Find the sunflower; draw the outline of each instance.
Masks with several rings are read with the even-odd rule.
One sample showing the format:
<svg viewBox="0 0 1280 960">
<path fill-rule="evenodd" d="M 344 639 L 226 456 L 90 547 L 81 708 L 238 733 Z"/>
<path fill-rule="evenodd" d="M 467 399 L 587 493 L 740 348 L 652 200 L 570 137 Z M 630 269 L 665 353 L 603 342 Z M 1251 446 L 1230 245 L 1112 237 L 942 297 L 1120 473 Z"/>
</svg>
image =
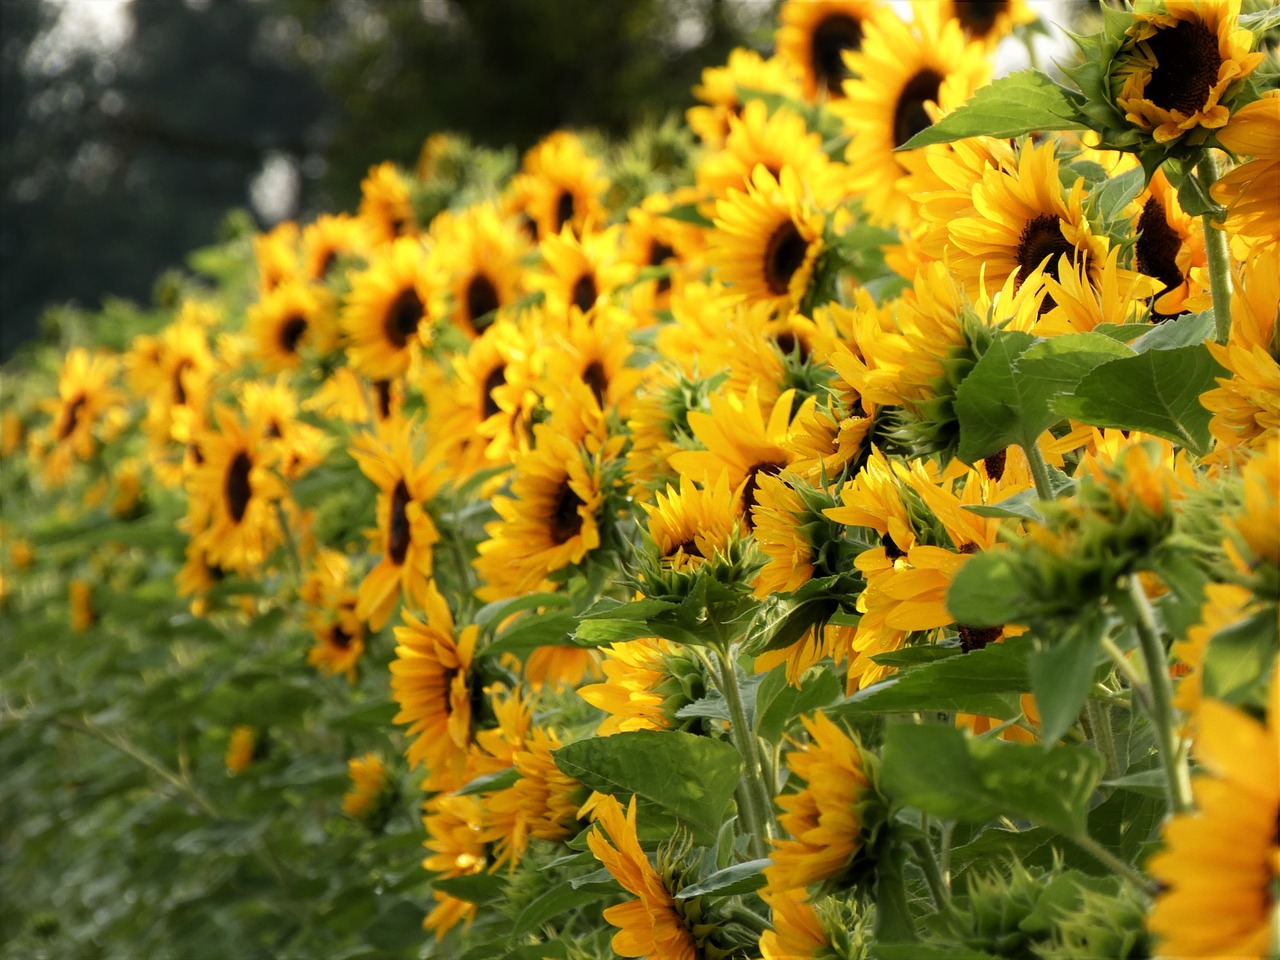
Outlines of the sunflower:
<svg viewBox="0 0 1280 960">
<path fill-rule="evenodd" d="M 436 258 L 446 282 L 451 308 L 447 315 L 448 321 L 470 338 L 475 338 L 497 319 L 497 311 L 515 301 L 523 292 L 522 258 L 526 243 L 513 222 L 500 218 L 495 206 L 486 204 L 471 206 L 455 217 L 446 210 L 433 221 L 432 232 L 436 240 Z"/>
<path fill-rule="evenodd" d="M 867 842 L 867 802 L 874 792 L 867 757 L 860 745 L 821 712 L 800 718 L 811 739 L 807 744 L 787 754 L 784 760 L 794 779 L 805 782 L 797 791 L 780 796 L 776 802 L 784 811 L 778 822 L 791 839 L 774 839 L 770 865 L 763 870 L 770 889 L 797 890 L 816 882 L 845 875 Z"/>
<path fill-rule="evenodd" d="M 1152 320 L 1159 321 L 1169 319 L 1187 311 L 1186 300 L 1202 289 L 1192 279 L 1192 271 L 1207 268 L 1207 257 L 1201 222 L 1184 212 L 1164 172 L 1161 168 L 1151 177 L 1146 194 L 1139 199 L 1141 210 L 1134 228 L 1138 236 L 1134 246 L 1136 267 L 1138 271 L 1159 281 L 1162 287 L 1152 302 Z"/>
<path fill-rule="evenodd" d="M 511 186 L 515 202 L 532 223 L 537 240 L 560 234 L 566 227 L 578 234 L 590 223 L 600 223 L 606 216 L 601 200 L 608 187 L 601 161 L 588 153 L 581 139 L 569 131 L 557 131 L 535 145 L 524 156 L 521 172 L 514 177 Z"/>
<path fill-rule="evenodd" d="M 372 818 L 385 794 L 388 786 L 388 777 L 386 765 L 376 753 L 370 752 L 361 757 L 348 759 L 348 771 L 352 786 L 344 796 L 342 802 L 343 813 L 356 819 L 365 820 Z"/>
<path fill-rule="evenodd" d="M 538 691 L 544 688 L 558 689 L 575 687 L 587 679 L 594 679 L 599 676 L 598 663 L 599 655 L 595 650 L 571 645 L 547 644 L 532 651 L 522 665 L 521 675 L 531 690 Z"/>
<path fill-rule="evenodd" d="M 1211 583 L 1205 586 L 1205 599 L 1201 607 L 1200 622 L 1187 630 L 1186 638 L 1173 642 L 1171 653 L 1180 669 L 1173 702 L 1174 706 L 1189 716 L 1195 716 L 1202 701 L 1204 656 L 1214 635 L 1239 622 L 1250 614 L 1254 598 L 1252 591 L 1236 583 Z"/>
<path fill-rule="evenodd" d="M 803 96 L 812 102 L 821 94 L 829 99 L 843 96 L 842 83 L 850 74 L 844 58 L 845 51 L 857 51 L 862 45 L 866 22 L 881 5 L 879 0 L 786 0 L 781 7 L 775 43 L 778 58 L 795 69 L 800 76 Z"/>
<path fill-rule="evenodd" d="M 1225 227 L 1229 237 L 1243 239 L 1260 250 L 1273 251 L 1280 243 L 1280 219 L 1276 215 L 1275 202 L 1280 193 L 1280 91 L 1270 89 L 1260 99 L 1240 109 L 1217 134 L 1218 142 L 1236 154 L 1254 158 L 1223 175 L 1209 190 L 1214 200 L 1227 207 Z"/>
<path fill-rule="evenodd" d="M 638 898 L 604 909 L 604 919 L 619 930 L 611 940 L 612 949 L 622 957 L 661 957 L 665 960 L 697 960 L 699 954 L 693 934 L 688 928 L 661 876 L 654 869 L 637 840 L 636 801 L 632 796 L 625 815 L 618 799 L 605 796 L 596 807 L 597 820 L 595 828 L 588 833 L 587 842 L 592 853 L 625 890 Z"/>
<path fill-rule="evenodd" d="M 797 112 L 784 106 L 770 112 L 764 101 L 752 100 L 736 115 L 728 119 L 729 132 L 722 149 L 707 154 L 696 170 L 697 184 L 712 198 L 726 198 L 730 189 L 742 190 L 746 188 L 757 164 L 761 164 L 776 179 L 784 167 L 791 167 L 799 178 L 817 192 L 823 192 L 822 184 L 832 178 L 834 172 L 823 148 L 821 133 L 808 131 L 804 118 Z"/>
<path fill-rule="evenodd" d="M 1122 248 L 1117 246 L 1112 248 L 1103 264 L 1091 282 L 1088 268 L 1083 262 L 1059 271 L 1059 277 L 1044 274 L 1040 277 L 1046 294 L 1045 300 L 1053 303 L 1052 307 L 1042 313 L 1031 329 L 1034 335 L 1046 338 L 1065 334 L 1091 332 L 1100 324 L 1142 323 L 1147 319 L 1151 304 L 1165 285 L 1160 280 L 1142 273 L 1120 267 L 1119 260 Z M 1183 286 L 1169 293 L 1174 304 Z M 1193 281 L 1184 286 L 1193 289 L 1200 289 L 1200 283 Z"/>
<path fill-rule="evenodd" d="M 252 762 L 259 750 L 259 731 L 250 725 L 238 725 L 232 731 L 229 737 L 224 759 L 224 764 L 229 775 L 235 775 L 243 772 Z"/>
<path fill-rule="evenodd" d="M 628 336 L 631 317 L 621 309 L 605 308 L 587 317 L 573 309 L 563 321 L 544 324 L 544 335 L 548 341 L 544 394 L 548 408 L 554 411 L 564 391 L 574 384 L 583 384 L 600 412 L 615 412 L 621 417 L 628 416 L 634 401 L 635 392 L 644 377 L 642 371 L 628 364 L 635 350 Z"/>
<path fill-rule="evenodd" d="M 271 382 L 257 381 L 245 383 L 241 389 L 240 402 L 241 408 L 250 424 L 260 427 L 264 438 L 276 450 L 276 468 L 282 477 L 291 481 L 300 477 L 322 461 L 330 440 L 323 431 L 297 419 L 298 402 L 283 373 Z"/>
<path fill-rule="evenodd" d="M 264 423 L 240 421 L 229 408 L 219 405 L 214 409 L 216 428 L 207 430 L 194 439 L 203 461 L 187 477 L 189 502 L 186 526 L 192 537 L 193 548 L 202 551 L 207 562 L 245 575 L 262 565 L 284 538 L 277 507 L 285 495 L 285 488 L 274 471 L 279 450 L 267 440 Z"/>
<path fill-rule="evenodd" d="M 402 237 L 413 236 L 417 231 L 412 206 L 408 179 L 389 161 L 370 168 L 368 175 L 361 183 L 362 198 L 359 207 L 358 216 L 371 242 L 375 244 L 389 244 Z"/>
<path fill-rule="evenodd" d="M 648 533 L 655 543 L 664 565 L 678 571 L 692 570 L 721 553 L 726 553 L 738 522 L 735 502 L 739 492 L 728 486 L 728 473 L 722 472 L 701 490 L 685 475 L 681 476 L 679 491 L 668 485 L 665 495 L 657 492 L 654 504 L 641 503 L 648 516 Z"/>
<path fill-rule="evenodd" d="M 692 409 L 705 409 L 709 380 L 690 378 L 676 364 L 659 362 L 644 370 L 644 381 L 637 394 L 627 426 L 632 441 L 627 453 L 627 469 L 636 499 L 645 499 L 645 490 L 663 488 L 675 475 L 668 461 L 671 455 L 696 442 L 688 427 L 687 414 Z"/>
<path fill-rule="evenodd" d="M 890 8 L 882 9 L 864 23 L 865 32 L 859 52 L 848 54 L 847 63 L 857 78 L 844 82 L 844 98 L 832 107 L 844 121 L 844 129 L 851 139 L 844 153 L 849 167 L 849 186 L 862 194 L 872 222 L 885 224 L 909 220 L 914 208 L 904 189 L 903 177 L 907 170 L 894 150 L 933 123 L 935 117 L 963 105 L 977 88 L 989 82 L 992 68 L 981 45 L 968 43 L 959 22 L 941 17 L 937 3 L 916 4 L 913 23 L 905 25 Z"/>
<path fill-rule="evenodd" d="M 348 354 L 351 367 L 373 379 L 390 379 L 407 373 L 423 346 L 431 341 L 430 321 L 441 313 L 437 300 L 440 284 L 421 243 L 416 238 L 404 237 L 373 254 L 367 269 L 352 276 L 352 287 L 342 312 L 342 324 L 349 341 Z"/>
<path fill-rule="evenodd" d="M 284 281 L 298 277 L 300 269 L 298 249 L 300 231 L 296 221 L 283 221 L 267 233 L 255 235 L 253 239 L 253 252 L 258 269 L 260 294 L 268 294 Z"/>
<path fill-rule="evenodd" d="M 728 487 L 741 497 L 743 518 L 749 529 L 752 525 L 757 490 L 762 476 L 779 474 L 788 464 L 791 456 L 783 445 L 789 434 L 794 391 L 787 391 L 772 405 L 766 422 L 764 409 L 754 385 L 745 395 L 720 393 L 710 396 L 710 412 L 692 411 L 688 413 L 689 428 L 706 449 L 699 451 L 684 451 L 673 454 L 668 460 L 676 470 L 700 482 L 711 483 L 720 475 L 725 475 Z"/>
<path fill-rule="evenodd" d="M 803 888 L 782 890 L 766 887 L 760 891 L 761 898 L 771 909 L 771 928 L 760 935 L 759 947 L 762 960 L 814 960 L 832 955 L 832 944 L 813 905 L 808 902 L 807 895 Z"/>
<path fill-rule="evenodd" d="M 479 838 L 483 817 L 480 801 L 476 796 L 441 793 L 427 800 L 424 806 L 423 824 L 427 835 L 424 844 L 429 853 L 422 863 L 423 868 L 439 876 L 449 878 L 480 873 L 486 869 L 488 861 L 488 846 Z M 437 940 L 460 922 L 470 925 L 478 908 L 475 904 L 435 889 L 432 894 L 436 904 L 424 920 L 423 928 L 433 931 Z"/>
<path fill-rule="evenodd" d="M 625 289 L 626 308 L 635 316 L 638 327 L 653 323 L 660 311 L 669 309 L 673 290 L 677 283 L 684 283 L 694 273 L 693 266 L 705 247 L 703 232 L 698 228 L 665 215 L 677 206 L 680 197 L 678 193 L 650 194 L 638 205 L 628 209 L 620 257 L 638 271 L 647 268 L 662 268 L 670 272 L 666 275 L 647 280 L 638 279 Z"/>
<path fill-rule="evenodd" d="M 703 104 L 688 109 L 685 114 L 688 125 L 709 148 L 720 148 L 729 133 L 729 118 L 740 115 L 745 105 L 761 94 L 772 94 L 785 99 L 801 100 L 799 83 L 789 67 L 777 58 L 764 59 L 754 50 L 739 47 L 730 51 L 726 66 L 704 68 L 700 84 L 693 87 L 693 95 Z"/>
<path fill-rule="evenodd" d="M 489 601 L 518 595 L 547 584 L 548 575 L 578 563 L 600 544 L 599 519 L 603 501 L 600 458 L 587 454 L 576 439 L 553 430 L 551 423 L 535 426 L 535 448 L 517 462 L 510 496 L 497 496 L 491 502 L 500 519 L 485 526 L 488 539 L 480 543 L 474 566 L 488 584 L 476 593 Z"/>
<path fill-rule="evenodd" d="M 993 46 L 1019 26 L 1034 22 L 1038 18 L 1025 0 L 943 0 L 941 14 L 942 18 L 956 21 L 969 39 Z"/>
<path fill-rule="evenodd" d="M 616 226 L 598 232 L 586 224 L 580 236 L 565 228 L 559 234 L 546 234 L 539 245 L 542 262 L 540 266 L 529 271 L 528 282 L 530 290 L 543 292 L 546 314 L 554 319 L 567 317 L 571 307 L 587 314 L 599 303 L 608 300 L 617 288 L 634 277 L 635 265 L 620 259 L 621 229 Z"/>
<path fill-rule="evenodd" d="M 1167 0 L 1135 13 L 1124 43 L 1112 64 L 1115 101 L 1129 122 L 1150 133 L 1156 143 L 1169 143 L 1198 128 L 1217 130 L 1227 123 L 1231 112 L 1223 100 L 1230 98 L 1231 89 L 1265 59 L 1264 53 L 1249 53 L 1254 41 L 1253 33 L 1237 26 L 1241 0 Z"/>
<path fill-rule="evenodd" d="M 973 190 L 974 214 L 956 219 L 948 227 L 950 242 L 965 256 L 952 258 L 951 269 L 972 299 L 980 296 L 984 280 L 992 288 L 1002 287 L 1012 276 L 1018 286 L 1038 268 L 1060 281 L 1063 263 L 1085 269 L 1093 287 L 1110 248 L 1106 238 L 1094 236 L 1082 209 L 1085 187 L 1083 178 L 1078 178 L 1069 192 L 1063 192 L 1053 140 L 1037 146 L 1028 141 L 1023 147 L 1016 172 L 987 168 Z M 1054 305 L 1047 297 L 1040 307 L 1045 313 Z"/>
<path fill-rule="evenodd" d="M 93 355 L 79 347 L 68 352 L 59 372 L 57 398 L 43 401 L 40 407 L 52 416 L 46 428 L 32 433 L 28 443 L 32 459 L 41 464 L 46 483 L 59 486 L 66 482 L 74 462 L 91 458 L 97 450 L 100 434 L 112 434 L 111 412 L 125 397 L 111 384 L 118 370 L 117 360 L 103 354 Z"/>
<path fill-rule="evenodd" d="M 706 694 L 706 680 L 698 660 L 684 648 L 663 638 L 642 638 L 610 645 L 603 649 L 603 682 L 579 687 L 576 692 L 582 699 L 608 714 L 596 730 L 598 737 L 637 730 L 683 729 L 701 721 L 677 718 L 678 709 Z"/>
<path fill-rule="evenodd" d="M 449 606 L 433 582 L 427 583 L 422 602 L 423 617 L 406 612 L 404 625 L 395 628 L 397 647 L 390 667 L 392 694 L 400 709 L 392 722 L 407 725 L 405 733 L 410 742 L 406 754 L 411 768 L 426 763 L 428 777 L 424 785 L 429 790 L 454 790 L 460 786 L 472 734 L 472 664 L 479 628 L 472 623 L 457 633 Z"/>
<path fill-rule="evenodd" d="M 82 579 L 74 578 L 68 582 L 68 607 L 70 615 L 70 627 L 73 633 L 82 634 L 88 631 L 93 625 L 96 619 L 93 604 L 93 597 L 92 590 L 88 582 Z"/>
<path fill-rule="evenodd" d="M 347 214 L 321 214 L 317 219 L 303 228 L 300 241 L 301 276 L 310 282 L 322 284 L 332 280 L 335 268 L 341 258 L 358 258 L 367 259 L 371 243 L 365 222 Z"/>
<path fill-rule="evenodd" d="M 269 371 L 275 371 L 300 367 L 302 362 L 301 350 L 305 347 L 323 354 L 332 349 L 334 344 L 335 298 L 326 288 L 299 281 L 289 281 L 280 284 L 248 309 L 246 321 L 248 330 L 256 345 L 255 351 Z"/>
<path fill-rule="evenodd" d="M 716 230 L 710 237 L 707 260 L 738 299 L 764 310 L 786 312 L 799 304 L 806 292 L 813 275 L 815 261 L 822 248 L 823 214 L 815 210 L 803 184 L 790 168 L 784 168 L 777 180 L 762 165 L 756 167 L 745 192 L 730 189 L 728 198 L 716 201 Z"/>
<path fill-rule="evenodd" d="M 1280 671 L 1271 678 L 1265 723 L 1223 703 L 1211 699 L 1201 704 L 1193 750 L 1206 772 L 1192 783 L 1197 811 L 1173 816 L 1163 827 L 1164 849 L 1150 858 L 1147 871 L 1162 885 L 1148 919 L 1148 929 L 1160 939 L 1160 956 L 1262 958 L 1274 955 L 1276 890 L 1280 884 L 1280 838 L 1276 826 L 1280 818 Z"/>
<path fill-rule="evenodd" d="M 365 636 L 364 625 L 355 614 L 356 594 L 348 590 L 346 595 L 335 604 L 331 615 L 316 613 L 310 618 L 316 643 L 307 651 L 307 662 L 322 672 L 333 675 L 344 674 L 350 683 L 355 683 L 358 664 L 365 651 Z"/>
<path fill-rule="evenodd" d="M 410 605 L 421 606 L 428 595 L 433 564 L 433 546 L 441 537 L 427 508 L 443 480 L 437 461 L 420 457 L 421 430 L 414 421 L 401 419 L 382 428 L 377 435 L 365 433 L 354 441 L 351 452 L 363 472 L 379 489 L 377 506 L 378 528 L 366 531 L 372 543 L 380 547 L 381 556 L 360 585 L 356 614 L 376 631 L 382 628 L 394 607 L 400 592 Z"/>
</svg>

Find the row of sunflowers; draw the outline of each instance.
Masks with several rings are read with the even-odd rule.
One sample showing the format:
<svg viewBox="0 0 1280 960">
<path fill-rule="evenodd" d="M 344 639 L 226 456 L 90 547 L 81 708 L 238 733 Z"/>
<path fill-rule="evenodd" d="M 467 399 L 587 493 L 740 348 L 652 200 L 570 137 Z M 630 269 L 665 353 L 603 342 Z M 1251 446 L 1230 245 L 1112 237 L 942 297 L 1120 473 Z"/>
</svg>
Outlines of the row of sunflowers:
<svg viewBox="0 0 1280 960">
<path fill-rule="evenodd" d="M 7 369 L 0 443 L 4 713 L 10 904 L 0 912 L 21 955 L 549 958 L 1105 958 L 1280 956 L 1280 92 L 1275 7 L 1252 0 L 1149 0 L 1087 12 L 1076 58 L 1058 81 L 1035 69 L 992 80 L 995 51 L 1045 31 L 1024 0 L 917 0 L 908 11 L 874 0 L 785 0 L 771 58 L 744 48 L 705 72 L 685 121 L 644 125 L 622 144 L 560 130 L 517 158 L 432 135 L 412 171 L 385 162 L 369 171 L 358 210 L 255 233 L 229 220 L 228 237 L 158 283 L 155 307 L 51 312 L 49 343 Z"/>
</svg>

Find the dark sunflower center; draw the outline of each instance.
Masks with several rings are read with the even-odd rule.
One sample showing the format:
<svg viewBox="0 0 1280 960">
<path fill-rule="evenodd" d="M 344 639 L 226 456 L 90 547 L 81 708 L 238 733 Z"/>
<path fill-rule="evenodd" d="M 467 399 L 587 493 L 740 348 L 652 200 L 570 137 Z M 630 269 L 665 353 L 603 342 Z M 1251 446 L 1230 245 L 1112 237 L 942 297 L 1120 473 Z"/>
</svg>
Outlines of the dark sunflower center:
<svg viewBox="0 0 1280 960">
<path fill-rule="evenodd" d="M 986 37 L 994 28 L 1000 14 L 1006 11 L 1009 5 L 1009 0 L 955 0 L 955 15 L 965 33 L 972 38 L 979 39 Z"/>
<path fill-rule="evenodd" d="M 201 465 L 206 461 L 198 445 L 194 443 L 188 443 L 186 451 L 196 465 Z"/>
<path fill-rule="evenodd" d="M 691 538 L 683 542 L 674 546 L 670 552 L 670 556 L 674 556 L 680 552 L 683 551 L 686 556 L 704 558 L 704 556 L 694 539 Z"/>
<path fill-rule="evenodd" d="M 572 303 L 585 313 L 589 311 L 596 302 L 598 295 L 598 290 L 593 272 L 587 272 L 578 278 L 572 289 L 571 299 Z"/>
<path fill-rule="evenodd" d="M 505 364 L 496 367 L 489 373 L 484 382 L 484 394 L 482 404 L 482 415 L 485 419 L 498 413 L 501 408 L 494 398 L 493 393 L 495 389 L 505 383 Z"/>
<path fill-rule="evenodd" d="M 332 626 L 329 637 L 329 641 L 331 645 L 341 650 L 345 650 L 349 649 L 352 639 L 351 634 L 347 633 L 341 626 L 336 624 Z"/>
<path fill-rule="evenodd" d="M 989 644 L 999 639 L 1002 634 L 1002 627 L 972 627 L 962 624 L 957 624 L 957 629 L 959 636 L 962 650 L 966 653 L 985 648 Z"/>
<path fill-rule="evenodd" d="M 1057 280 L 1061 256 L 1065 254 L 1074 258 L 1076 250 L 1063 234 L 1060 221 L 1056 216 L 1042 214 L 1029 221 L 1023 230 L 1016 252 L 1016 258 L 1020 268 L 1018 283 L 1048 259 L 1045 269 L 1046 274 Z M 1046 296 L 1041 305 L 1039 313 L 1044 314 L 1056 305 L 1051 296 Z"/>
<path fill-rule="evenodd" d="M 811 348 L 807 341 L 803 338 L 799 337 L 792 331 L 780 331 L 773 338 L 775 344 L 784 357 L 795 356 L 799 363 L 803 364 L 807 362 L 810 356 Z"/>
<path fill-rule="evenodd" d="M 391 416 L 392 393 L 392 385 L 390 380 L 376 380 L 373 385 L 376 397 L 379 419 L 384 420 Z"/>
<path fill-rule="evenodd" d="M 651 245 L 650 254 L 648 262 L 649 266 L 661 266 L 670 258 L 675 257 L 675 250 L 670 246 L 660 241 L 654 240 Z M 671 286 L 670 276 L 664 276 L 657 279 L 657 294 L 663 294 L 670 290 Z"/>
<path fill-rule="evenodd" d="M 189 359 L 184 359 L 176 366 L 172 379 L 172 391 L 173 403 L 178 406 L 184 406 L 187 402 L 187 395 L 183 381 L 183 376 L 185 372 L 193 367 L 193 362 Z"/>
<path fill-rule="evenodd" d="M 1006 450 L 1002 450 L 997 453 L 985 458 L 983 462 L 989 479 L 997 482 L 1001 480 L 1004 474 L 1007 457 Z"/>
<path fill-rule="evenodd" d="M 764 278 L 771 293 L 780 296 L 788 292 L 791 279 L 796 272 L 803 264 L 808 245 L 793 222 L 789 219 L 778 226 L 770 237 L 764 254 Z"/>
<path fill-rule="evenodd" d="M 559 486 L 548 522 L 548 528 L 552 541 L 557 545 L 563 544 L 579 534 L 584 523 L 578 509 L 586 503 L 571 488 L 567 478 Z"/>
<path fill-rule="evenodd" d="M 402 478 L 393 490 L 390 503 L 387 546 L 387 556 L 396 565 L 403 565 L 411 540 L 411 534 L 409 520 L 407 516 L 407 506 L 412 501 L 405 482 Z"/>
<path fill-rule="evenodd" d="M 384 327 L 387 338 L 397 349 L 405 348 L 411 336 L 416 334 L 425 312 L 425 308 L 415 288 L 409 287 L 401 292 L 387 310 Z"/>
<path fill-rule="evenodd" d="M 563 189 L 557 199 L 556 206 L 554 232 L 559 233 L 565 224 L 571 222 L 575 214 L 575 200 L 571 191 Z"/>
<path fill-rule="evenodd" d="M 298 345 L 307 328 L 307 320 L 302 315 L 293 315 L 287 319 L 281 327 L 280 334 L 281 345 L 286 352 L 292 354 L 297 352 Z"/>
<path fill-rule="evenodd" d="M 886 557 L 891 563 L 902 557 L 906 556 L 906 552 L 901 549 L 887 532 L 881 538 Z"/>
<path fill-rule="evenodd" d="M 246 452 L 240 451 L 232 460 L 225 476 L 224 491 L 228 512 L 234 522 L 238 524 L 242 521 L 252 496 L 250 477 L 252 462 Z"/>
<path fill-rule="evenodd" d="M 591 390 L 601 408 L 605 407 L 605 397 L 608 386 L 608 377 L 603 367 L 599 361 L 592 361 L 582 373 L 582 378 Z"/>
<path fill-rule="evenodd" d="M 1205 106 L 1210 90 L 1218 78 L 1219 69 L 1222 63 L 1216 34 L 1201 22 L 1179 20 L 1176 26 L 1160 30 L 1146 42 L 1156 62 L 1144 92 L 1145 98 L 1164 110 L 1177 110 L 1190 116 Z"/>
<path fill-rule="evenodd" d="M 847 14 L 834 14 L 823 19 L 814 29 L 811 44 L 811 60 L 817 81 L 834 97 L 842 96 L 841 83 L 849 75 L 842 55 L 845 50 L 858 50 L 861 44 L 863 32 L 860 22 Z"/>
<path fill-rule="evenodd" d="M 1182 284 L 1184 278 L 1177 264 L 1177 255 L 1181 247 L 1181 238 L 1168 224 L 1164 210 L 1157 198 L 1151 197 L 1144 206 L 1137 225 L 1139 236 L 1135 246 L 1136 264 L 1139 271 L 1158 280 L 1164 284 L 1155 299 Z M 1157 313 L 1153 316 L 1160 321 L 1173 315 Z"/>
<path fill-rule="evenodd" d="M 753 512 L 757 503 L 756 496 L 758 489 L 761 475 L 776 476 L 781 473 L 784 465 L 779 463 L 771 462 L 764 462 L 753 465 L 748 471 L 746 483 L 743 490 L 743 514 L 748 529 L 754 530 Z"/>
<path fill-rule="evenodd" d="M 468 283 L 466 291 L 466 301 L 469 321 L 476 333 L 480 333 L 493 323 L 492 317 L 481 319 L 497 310 L 500 305 L 499 294 L 494 284 L 486 274 L 478 273 Z"/>
<path fill-rule="evenodd" d="M 406 217 L 392 215 L 389 220 L 389 225 L 394 236 L 401 236 L 405 234 L 409 222 Z"/>
<path fill-rule="evenodd" d="M 64 440 L 72 434 L 77 427 L 81 409 L 88 403 L 85 394 L 80 394 L 66 407 L 63 422 L 58 433 L 58 440 Z"/>
<path fill-rule="evenodd" d="M 937 102 L 943 76 L 929 68 L 918 72 L 907 82 L 899 96 L 895 106 L 894 119 L 894 147 L 901 146 L 917 134 L 929 127 L 932 122 L 925 108 L 926 102 Z"/>
<path fill-rule="evenodd" d="M 263 436 L 269 439 L 280 439 L 282 436 L 282 431 L 279 422 L 273 419 L 269 422 Z"/>
<path fill-rule="evenodd" d="M 330 250 L 325 253 L 318 266 L 316 280 L 323 280 L 327 279 L 337 260 L 337 254 L 335 250 Z"/>
</svg>

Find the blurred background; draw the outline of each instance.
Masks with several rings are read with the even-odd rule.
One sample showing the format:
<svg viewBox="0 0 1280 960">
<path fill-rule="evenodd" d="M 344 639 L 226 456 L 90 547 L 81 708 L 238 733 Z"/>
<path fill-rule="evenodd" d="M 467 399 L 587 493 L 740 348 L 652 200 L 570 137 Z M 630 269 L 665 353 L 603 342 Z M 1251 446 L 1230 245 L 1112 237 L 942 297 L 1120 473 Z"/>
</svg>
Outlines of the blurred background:
<svg viewBox="0 0 1280 960">
<path fill-rule="evenodd" d="M 326 210 L 355 208 L 361 180 L 371 165 L 386 159 L 411 168 L 427 133 L 448 129 L 483 145 L 524 150 L 557 126 L 592 127 L 616 136 L 643 119 L 683 113 L 704 65 L 723 63 L 733 46 L 771 47 L 776 0 L 0 0 L 0 362 L 36 332 L 42 311 L 52 302 L 77 301 L 92 309 L 108 294 L 147 302 L 158 273 L 182 262 L 187 251 L 214 242 L 229 210 L 246 207 L 260 227 Z"/>
</svg>

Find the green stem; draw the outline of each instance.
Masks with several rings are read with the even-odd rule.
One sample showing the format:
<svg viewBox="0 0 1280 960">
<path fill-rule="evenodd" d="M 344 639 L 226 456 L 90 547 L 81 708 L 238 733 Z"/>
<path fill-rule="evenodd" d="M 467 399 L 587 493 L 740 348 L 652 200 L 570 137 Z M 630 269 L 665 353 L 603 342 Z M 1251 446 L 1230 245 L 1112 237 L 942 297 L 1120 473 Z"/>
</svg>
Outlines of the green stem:
<svg viewBox="0 0 1280 960">
<path fill-rule="evenodd" d="M 1037 495 L 1042 501 L 1051 501 L 1055 499 L 1047 465 L 1035 442 L 1022 448 L 1028 460 L 1030 468 L 1035 484 Z"/>
<path fill-rule="evenodd" d="M 923 873 L 937 910 L 944 910 L 950 904 L 950 892 L 928 839 L 922 838 L 911 842 L 911 848 L 915 854 L 915 858 Z"/>
<path fill-rule="evenodd" d="M 1086 714 L 1088 718 L 1091 736 L 1095 745 L 1106 761 L 1105 777 L 1109 780 L 1113 780 L 1121 773 L 1108 705 L 1090 697 L 1086 702 Z"/>
<path fill-rule="evenodd" d="M 1133 696 L 1137 698 L 1143 710 L 1149 714 L 1153 711 L 1150 693 L 1144 680 L 1129 661 L 1123 652 L 1110 637 L 1104 637 L 1101 643 L 1102 648 L 1109 656 L 1116 668 L 1118 673 L 1127 680 Z"/>
<path fill-rule="evenodd" d="M 1089 835 L 1083 834 L 1069 838 L 1078 846 L 1112 871 L 1128 880 L 1147 895 L 1154 895 L 1157 891 L 1156 884 L 1130 864 L 1116 855 Z"/>
<path fill-rule="evenodd" d="M 299 550 L 287 517 L 280 501 L 276 501 L 275 509 L 290 562 L 290 566 L 295 580 L 295 587 L 300 586 L 302 581 L 301 562 Z"/>
<path fill-rule="evenodd" d="M 1192 806 L 1190 778 L 1185 755 L 1180 748 L 1179 737 L 1172 706 L 1172 689 L 1166 653 L 1157 633 L 1153 609 L 1137 576 L 1130 576 L 1129 581 L 1129 596 L 1136 615 L 1132 624 L 1138 637 L 1149 679 L 1151 706 L 1150 717 L 1157 734 L 1170 808 L 1175 813 L 1186 813 Z"/>
<path fill-rule="evenodd" d="M 1214 224 L 1212 211 L 1206 211 L 1202 217 L 1215 323 L 1215 341 L 1226 344 L 1231 326 L 1230 304 L 1231 294 L 1231 266 L 1225 231 Z M 1204 196 L 1208 198 L 1211 186 L 1218 180 L 1219 172 L 1217 161 L 1211 149 L 1205 148 L 1196 167 L 1196 175 Z"/>
</svg>

